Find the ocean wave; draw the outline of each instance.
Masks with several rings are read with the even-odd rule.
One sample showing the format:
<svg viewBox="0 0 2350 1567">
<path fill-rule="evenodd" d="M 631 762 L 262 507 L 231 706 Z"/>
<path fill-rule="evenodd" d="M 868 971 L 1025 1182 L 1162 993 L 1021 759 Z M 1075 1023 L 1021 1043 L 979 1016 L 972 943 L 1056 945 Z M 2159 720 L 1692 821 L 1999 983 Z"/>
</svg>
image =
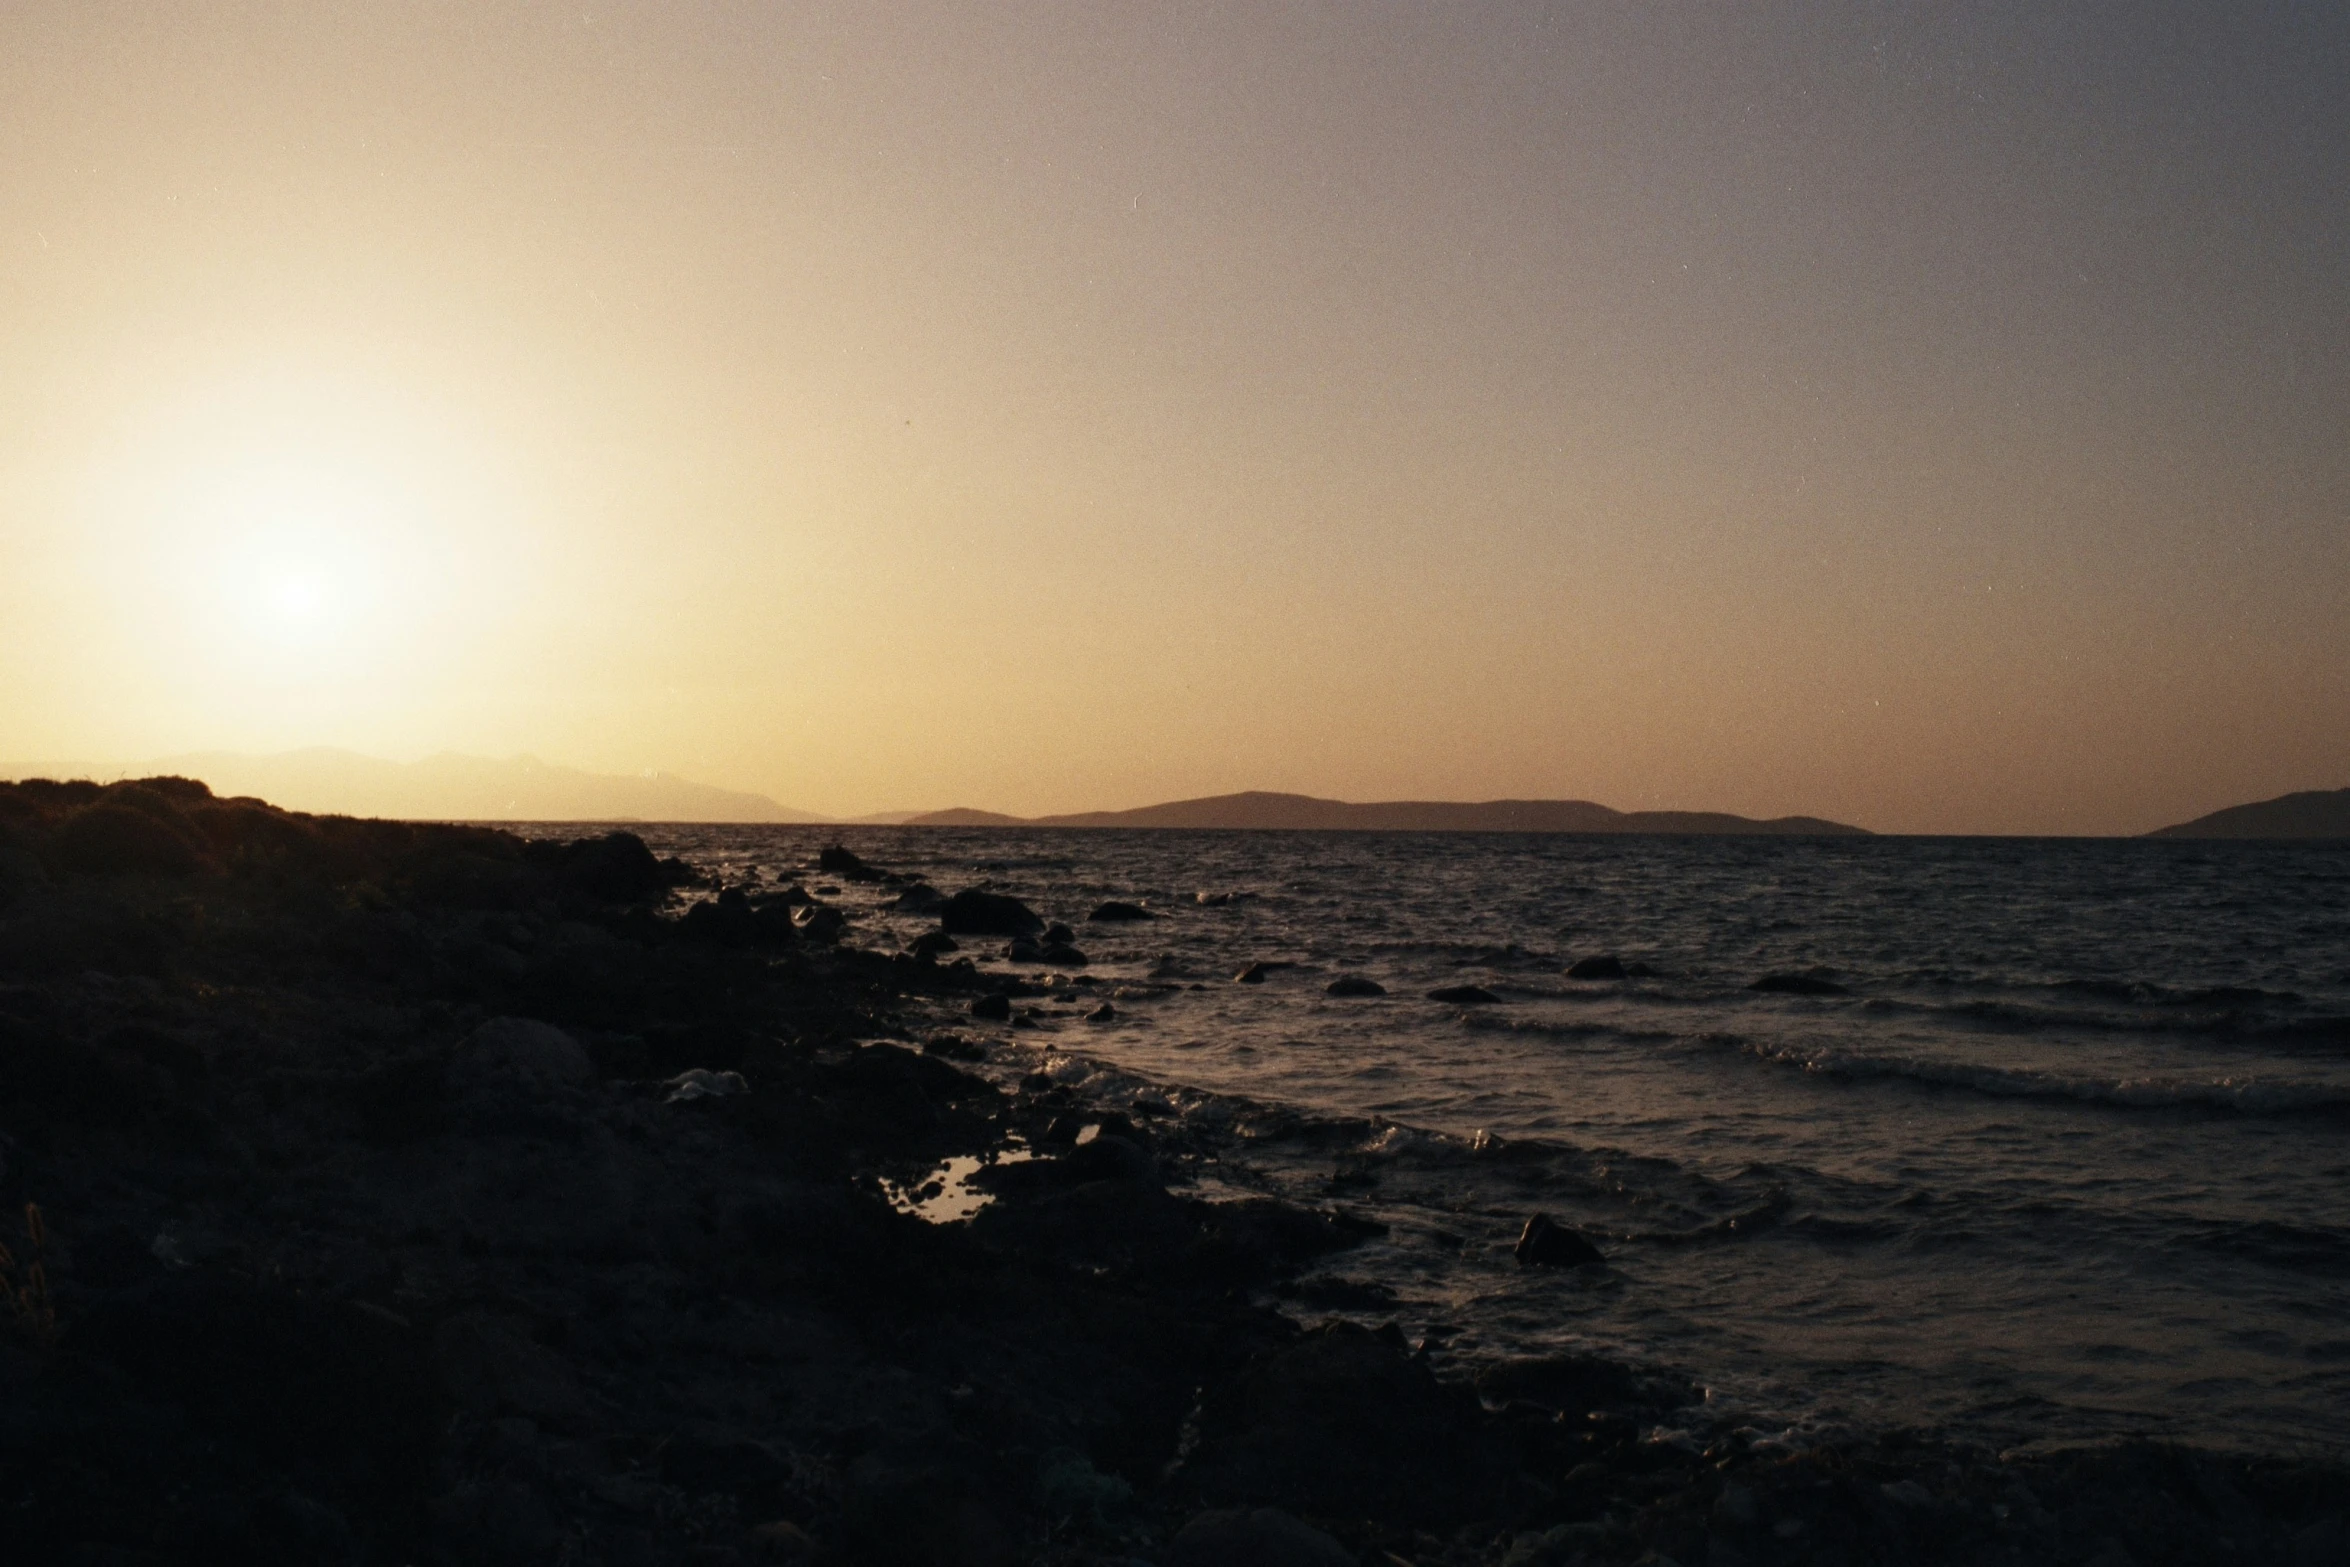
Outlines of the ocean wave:
<svg viewBox="0 0 2350 1567">
<path fill-rule="evenodd" d="M 2350 1111 L 2350 1084 L 2275 1082 L 2253 1079 L 2200 1080 L 2159 1077 L 2109 1079 L 2027 1069 L 1899 1056 L 1875 1056 L 1748 1043 L 1741 1047 L 1756 1059 L 1820 1076 L 1854 1081 L 1896 1079 L 1997 1097 L 2067 1101 L 2137 1109 L 2205 1108 L 2254 1115 L 2339 1114 Z"/>
</svg>

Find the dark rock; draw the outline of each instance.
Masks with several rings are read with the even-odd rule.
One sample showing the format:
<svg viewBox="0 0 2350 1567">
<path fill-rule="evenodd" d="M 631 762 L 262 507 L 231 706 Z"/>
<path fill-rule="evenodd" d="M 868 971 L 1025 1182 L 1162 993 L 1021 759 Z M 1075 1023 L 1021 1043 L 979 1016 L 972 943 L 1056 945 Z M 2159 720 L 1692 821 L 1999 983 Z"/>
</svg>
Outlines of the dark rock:
<svg viewBox="0 0 2350 1567">
<path fill-rule="evenodd" d="M 575 1427 L 589 1418 L 590 1405 L 567 1364 L 534 1342 L 520 1326 L 480 1311 L 467 1311 L 444 1321 L 433 1335 L 433 1351 L 442 1387 L 453 1403 L 485 1418 L 507 1414 L 524 1416 L 548 1425 Z"/>
<path fill-rule="evenodd" d="M 1461 1518 L 1492 1502 L 1507 1471 L 1482 1425 L 1473 1393 L 1439 1383 L 1428 1365 L 1401 1348 L 1400 1336 L 1337 1320 L 1257 1360 L 1229 1382 L 1210 1389 L 1201 1401 L 1198 1446 L 1178 1474 L 1178 1483 L 1209 1504 L 1273 1504 L 1312 1514 L 1381 1518 L 1412 1525 Z"/>
<path fill-rule="evenodd" d="M 1576 1266 L 1604 1262 L 1602 1254 L 1578 1232 L 1557 1224 L 1544 1214 L 1535 1214 L 1527 1220 L 1513 1249 L 1514 1254 L 1521 1266 Z"/>
<path fill-rule="evenodd" d="M 1562 1354 L 1505 1360 L 1486 1367 L 1475 1377 L 1479 1395 L 1494 1403 L 1527 1402 L 1579 1420 L 1594 1410 L 1656 1409 L 1684 1402 L 1692 1395 L 1688 1387 L 1665 1378 L 1646 1376 L 1624 1365 L 1587 1355 Z"/>
<path fill-rule="evenodd" d="M 1803 995 L 1829 996 L 1850 994 L 1846 987 L 1816 974 L 1804 973 L 1779 973 L 1765 976 L 1753 982 L 1748 988 L 1760 992 Z"/>
<path fill-rule="evenodd" d="M 1040 939 L 1046 945 L 1074 943 L 1074 931 L 1065 923 L 1053 922 L 1042 933 Z"/>
<path fill-rule="evenodd" d="M 1473 1005 L 1495 1004 L 1502 1000 L 1499 996 L 1481 987 L 1473 985 L 1438 987 L 1426 993 L 1428 999 L 1450 1004 Z"/>
<path fill-rule="evenodd" d="M 1387 994 L 1386 987 L 1366 977 L 1357 975 L 1342 975 L 1332 980 L 1325 988 L 1325 994 L 1335 997 L 1373 997 Z"/>
<path fill-rule="evenodd" d="M 970 1005 L 969 1012 L 974 1018 L 996 1021 L 1009 1021 L 1012 1015 L 1012 1002 L 1008 995 L 997 993 L 976 998 Z"/>
<path fill-rule="evenodd" d="M 926 883 L 917 882 L 902 890 L 889 906 L 897 912 L 919 915 L 935 915 L 945 906 L 946 898 L 938 889 Z"/>
<path fill-rule="evenodd" d="M 1111 1180 L 1157 1182 L 1159 1177 L 1156 1163 L 1139 1143 L 1124 1136 L 1101 1134 L 1073 1146 L 1059 1161 L 1069 1178 L 1080 1181 Z"/>
<path fill-rule="evenodd" d="M 1566 978 L 1582 980 L 1617 980 L 1627 977 L 1626 968 L 1619 958 L 1611 954 L 1591 957 L 1577 961 L 1566 970 Z"/>
<path fill-rule="evenodd" d="M 121 795 L 81 811 L 65 821 L 53 835 L 48 846 L 51 865 L 61 872 L 88 875 L 138 874 L 177 877 L 192 875 L 205 867 L 197 836 L 172 810 L 142 810 Z"/>
<path fill-rule="evenodd" d="M 1021 935 L 1035 936 L 1044 930 L 1045 922 L 1016 897 L 974 889 L 965 889 L 947 900 L 941 911 L 942 929 L 951 934 L 1014 936 Z"/>
<path fill-rule="evenodd" d="M 963 1467 L 933 1461 L 926 1455 L 901 1458 L 885 1454 L 866 1454 L 850 1466 L 841 1501 L 843 1542 L 849 1561 L 876 1567 L 1008 1567 L 1016 1558 L 1015 1542 L 997 1512 L 998 1497 L 986 1482 Z"/>
<path fill-rule="evenodd" d="M 1110 1002 L 1105 1002 L 1086 1015 L 1086 1020 L 1095 1023 L 1104 1023 L 1116 1020 L 1119 1014 L 1114 1006 Z"/>
<path fill-rule="evenodd" d="M 960 950 L 959 944 L 942 930 L 926 931 L 912 942 L 910 950 L 917 959 L 925 962 L 934 961 L 937 957 Z"/>
<path fill-rule="evenodd" d="M 848 919 L 843 911 L 831 905 L 816 903 L 800 908 L 793 917 L 794 927 L 803 939 L 824 943 L 836 943 L 847 929 Z"/>
<path fill-rule="evenodd" d="M 1278 1509 L 1206 1510 L 1189 1520 L 1170 1543 L 1165 1560 L 1168 1567 L 1357 1567 L 1356 1558 L 1333 1538 Z"/>
<path fill-rule="evenodd" d="M 1016 963 L 1035 964 L 1043 962 L 1044 947 L 1032 937 L 1020 936 L 1012 939 L 1001 954 L 1006 961 Z"/>
<path fill-rule="evenodd" d="M 846 880 L 860 882 L 882 881 L 887 873 L 863 860 L 860 856 L 840 845 L 832 845 L 821 850 L 818 859 L 818 869 L 825 873 L 839 876 Z"/>
<path fill-rule="evenodd" d="M 676 883 L 673 872 L 634 834 L 616 831 L 599 838 L 576 840 L 564 847 L 558 871 L 562 878 L 579 895 L 595 900 L 618 903 L 637 903 L 658 898 Z"/>
<path fill-rule="evenodd" d="M 1128 902 L 1112 900 L 1099 903 L 1087 916 L 1088 922 L 1119 922 L 1146 921 L 1156 917 L 1151 911 L 1140 905 Z"/>
<path fill-rule="evenodd" d="M 1235 982 L 1243 984 L 1262 984 L 1272 971 L 1273 966 L 1262 961 L 1251 964 L 1235 975 Z"/>
<path fill-rule="evenodd" d="M 1050 965 L 1066 967 L 1083 967 L 1088 965 L 1089 959 L 1083 951 L 1065 942 L 1047 942 L 1040 950 L 1036 961 Z"/>
</svg>

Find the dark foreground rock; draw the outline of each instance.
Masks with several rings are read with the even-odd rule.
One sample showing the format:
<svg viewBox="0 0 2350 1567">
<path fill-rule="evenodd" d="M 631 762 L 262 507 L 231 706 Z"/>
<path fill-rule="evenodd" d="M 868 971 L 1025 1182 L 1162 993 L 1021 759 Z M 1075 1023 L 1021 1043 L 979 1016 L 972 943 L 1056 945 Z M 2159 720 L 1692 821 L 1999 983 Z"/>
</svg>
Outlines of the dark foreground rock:
<svg viewBox="0 0 2350 1567">
<path fill-rule="evenodd" d="M 1756 992 L 1819 996 L 1837 996 L 1849 994 L 1847 987 L 1819 975 L 1804 973 L 1777 973 L 1760 977 L 1747 987 Z"/>
<path fill-rule="evenodd" d="M 0 1532 L 6 1562 L 714 1567 L 718 1564 L 1442 1563 L 1759 1564 L 2339 1561 L 2347 1481 L 2326 1464 L 2140 1446 L 2009 1456 L 1898 1438 L 1803 1448 L 1688 1436 L 1699 1395 L 1686 1381 L 1574 1354 L 1492 1364 L 1472 1383 L 1382 1317 L 1394 1296 L 1338 1276 L 1376 1226 L 1343 1210 L 1200 1198 L 1204 1132 L 1143 1103 L 1089 1108 L 1042 1071 L 997 1083 L 961 1068 L 1004 1047 L 907 1021 L 1046 993 L 958 966 L 747 927 L 806 898 L 711 898 L 707 880 L 615 838 L 537 845 L 497 831 L 300 817 L 167 781 L 0 786 Z M 932 1225 L 907 1212 L 970 1165 L 987 1206 L 967 1224 Z M 1262 1305 L 1269 1294 L 1363 1315 L 1309 1326 Z"/>
<path fill-rule="evenodd" d="M 1501 999 L 1498 995 L 1482 987 L 1471 985 L 1458 985 L 1433 989 L 1426 993 L 1428 999 L 1450 1004 L 1471 1005 L 1486 1005 L 1498 1003 Z"/>
<path fill-rule="evenodd" d="M 1369 997 L 1384 996 L 1387 992 L 1384 986 L 1366 977 L 1357 975 L 1342 975 L 1325 985 L 1325 994 L 1335 997 Z"/>
</svg>

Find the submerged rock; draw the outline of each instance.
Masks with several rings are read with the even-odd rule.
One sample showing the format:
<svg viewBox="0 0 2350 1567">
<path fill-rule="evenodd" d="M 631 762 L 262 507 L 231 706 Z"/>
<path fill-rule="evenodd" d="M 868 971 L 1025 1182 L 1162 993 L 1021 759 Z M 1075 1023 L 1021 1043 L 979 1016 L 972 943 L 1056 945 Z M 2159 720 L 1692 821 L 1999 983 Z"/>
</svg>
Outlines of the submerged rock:
<svg viewBox="0 0 2350 1567">
<path fill-rule="evenodd" d="M 1275 966 L 1264 962 L 1254 962 L 1235 975 L 1235 982 L 1242 984 L 1263 984 Z"/>
<path fill-rule="evenodd" d="M 925 932 L 914 940 L 910 947 L 911 954 L 921 961 L 934 961 L 937 957 L 960 950 L 960 945 L 950 936 L 941 930 Z"/>
<path fill-rule="evenodd" d="M 1089 959 L 1083 951 L 1066 942 L 1048 942 L 1040 948 L 1036 961 L 1046 964 L 1067 967 L 1088 967 Z"/>
<path fill-rule="evenodd" d="M 1763 976 L 1746 988 L 1757 992 L 1825 996 L 1850 994 L 1847 988 L 1835 982 L 1815 974 L 1803 973 L 1780 973 Z"/>
<path fill-rule="evenodd" d="M 1603 1254 L 1578 1232 L 1557 1224 L 1546 1215 L 1538 1213 L 1527 1220 L 1512 1251 L 1521 1266 L 1575 1266 L 1604 1262 Z"/>
<path fill-rule="evenodd" d="M 1426 993 L 1428 999 L 1450 1004 L 1473 1005 L 1496 1004 L 1502 999 L 1494 993 L 1476 985 L 1459 985 L 1436 988 Z"/>
<path fill-rule="evenodd" d="M 1014 936 L 1020 935 L 1037 936 L 1045 930 L 1045 922 L 1016 897 L 973 888 L 963 890 L 947 900 L 941 911 L 942 930 L 950 934 Z"/>
<path fill-rule="evenodd" d="M 1157 917 L 1149 910 L 1138 904 L 1122 901 L 1112 900 L 1099 903 L 1087 916 L 1088 922 L 1121 922 L 1146 921 Z"/>
<path fill-rule="evenodd" d="M 1566 971 L 1566 978 L 1582 980 L 1615 980 L 1627 977 L 1626 967 L 1617 956 L 1611 954 L 1585 958 L 1571 965 Z"/>
<path fill-rule="evenodd" d="M 1009 1021 L 1012 1015 L 1012 1000 L 1007 994 L 997 993 L 976 998 L 969 1006 L 969 1014 L 977 1019 L 997 1021 Z"/>
<path fill-rule="evenodd" d="M 1335 997 L 1372 997 L 1388 994 L 1384 986 L 1366 977 L 1357 975 L 1342 975 L 1325 986 L 1325 994 Z"/>
</svg>

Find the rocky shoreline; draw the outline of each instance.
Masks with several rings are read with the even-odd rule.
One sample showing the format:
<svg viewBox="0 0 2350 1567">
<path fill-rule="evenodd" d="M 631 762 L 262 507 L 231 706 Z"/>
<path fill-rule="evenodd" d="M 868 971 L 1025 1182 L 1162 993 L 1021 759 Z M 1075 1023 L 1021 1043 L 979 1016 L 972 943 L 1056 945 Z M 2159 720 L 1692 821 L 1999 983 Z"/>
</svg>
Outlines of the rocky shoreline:
<svg viewBox="0 0 2350 1567">
<path fill-rule="evenodd" d="M 0 1550 L 23 1562 L 702 1563 L 1613 1564 L 2350 1562 L 2350 1476 L 2326 1461 L 2136 1445 L 2006 1456 L 1898 1434 L 1805 1449 L 1675 1425 L 1695 1389 L 1594 1358 L 1529 1359 L 1457 1380 L 1396 1326 L 1296 1318 L 1265 1303 L 1302 1271 L 1362 1239 L 1364 1220 L 1264 1199 L 1203 1201 L 1190 1176 L 1229 1154 L 1194 1127 L 1080 1104 L 1047 1077 L 994 1069 L 1028 1004 L 927 938 L 912 952 L 863 951 L 845 912 L 799 887 L 714 890 L 624 833 L 562 845 L 481 829 L 305 817 L 164 780 L 0 786 Z M 992 1199 L 968 1223 L 930 1223 L 913 1211 L 947 1168 Z M 945 1034 L 917 1022 L 947 1010 L 976 1017 Z M 843 859 L 809 876 L 887 874 Z"/>
</svg>

